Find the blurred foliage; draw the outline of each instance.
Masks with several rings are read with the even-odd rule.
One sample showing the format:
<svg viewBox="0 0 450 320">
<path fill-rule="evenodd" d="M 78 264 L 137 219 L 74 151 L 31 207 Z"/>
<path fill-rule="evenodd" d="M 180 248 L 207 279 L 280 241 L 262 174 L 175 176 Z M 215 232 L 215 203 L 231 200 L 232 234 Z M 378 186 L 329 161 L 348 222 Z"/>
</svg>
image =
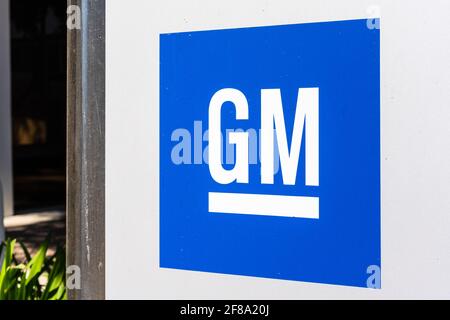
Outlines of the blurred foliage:
<svg viewBox="0 0 450 320">
<path fill-rule="evenodd" d="M 46 257 L 49 243 L 48 239 L 42 244 L 36 254 L 32 257 L 23 242 L 18 242 L 25 254 L 26 260 L 20 264 L 15 258 L 14 251 L 17 241 L 9 239 L 1 243 L 0 248 L 0 263 L 1 267 L 0 272 L 0 300 L 67 300 L 67 293 L 65 283 L 66 274 L 65 263 L 65 250 L 61 248 L 57 249 L 55 254 L 50 257 Z"/>
</svg>

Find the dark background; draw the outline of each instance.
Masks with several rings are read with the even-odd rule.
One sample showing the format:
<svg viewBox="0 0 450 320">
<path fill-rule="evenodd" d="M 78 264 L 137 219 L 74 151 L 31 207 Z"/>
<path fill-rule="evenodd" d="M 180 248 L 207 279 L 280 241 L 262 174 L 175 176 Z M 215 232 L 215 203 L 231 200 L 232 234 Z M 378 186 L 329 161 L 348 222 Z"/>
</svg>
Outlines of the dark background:
<svg viewBox="0 0 450 320">
<path fill-rule="evenodd" d="M 36 1 L 12 0 L 10 9 L 11 23 L 12 92 L 13 155 L 15 210 L 16 214 L 53 208 L 65 208 L 66 108 L 66 2 L 59 0 Z"/>
</svg>

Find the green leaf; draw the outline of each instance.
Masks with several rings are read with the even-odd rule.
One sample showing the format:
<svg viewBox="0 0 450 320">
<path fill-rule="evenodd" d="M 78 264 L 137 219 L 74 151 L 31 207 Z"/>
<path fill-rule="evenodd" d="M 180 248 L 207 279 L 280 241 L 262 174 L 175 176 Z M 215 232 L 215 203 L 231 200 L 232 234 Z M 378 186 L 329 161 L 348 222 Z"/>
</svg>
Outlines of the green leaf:
<svg viewBox="0 0 450 320">
<path fill-rule="evenodd" d="M 55 295 L 50 298 L 49 300 L 66 300 L 67 298 L 65 285 L 63 284 L 61 284 L 58 289 L 58 290 Z"/>
<path fill-rule="evenodd" d="M 19 241 L 19 243 L 22 249 L 23 250 L 26 257 L 26 261 L 29 262 L 31 261 L 31 256 L 27 248 L 23 242 L 21 241 Z"/>
<path fill-rule="evenodd" d="M 11 288 L 14 283 L 11 277 L 11 264 L 13 256 L 14 249 L 16 241 L 8 239 L 5 243 L 6 249 L 2 267 L 0 273 L 0 300 L 4 300 L 7 296 L 9 288 Z"/>
<path fill-rule="evenodd" d="M 58 291 L 62 284 L 65 288 L 65 255 L 64 251 L 60 248 L 58 248 L 53 258 L 52 256 L 52 261 L 55 260 L 53 267 L 52 267 L 48 278 L 48 282 L 42 297 L 43 300 L 51 299 L 53 293 L 54 294 Z"/>
<path fill-rule="evenodd" d="M 12 261 L 14 249 L 16 242 L 17 241 L 8 239 L 5 244 L 6 248 L 3 267 L 2 266 L 2 271 L 6 272 L 6 268 L 10 266 Z"/>
<path fill-rule="evenodd" d="M 37 253 L 32 257 L 23 243 L 19 242 L 25 254 L 27 261 L 21 264 L 16 263 L 14 256 L 15 240 L 8 240 L 0 244 L 0 255 L 3 251 L 4 255 L 3 262 L 0 267 L 0 300 L 63 300 L 67 299 L 67 293 L 65 279 L 66 275 L 65 256 L 65 249 L 58 248 L 54 256 L 46 259 L 46 255 L 48 248 L 49 240 L 48 238 L 40 247 Z M 39 277 L 48 273 L 48 280 L 45 287 L 39 283 Z"/>
<path fill-rule="evenodd" d="M 29 269 L 25 282 L 27 286 L 34 280 L 36 281 L 39 276 L 43 271 L 47 249 L 48 249 L 48 240 L 46 240 L 40 247 L 38 251 L 34 257 L 31 260 L 28 265 Z"/>
</svg>

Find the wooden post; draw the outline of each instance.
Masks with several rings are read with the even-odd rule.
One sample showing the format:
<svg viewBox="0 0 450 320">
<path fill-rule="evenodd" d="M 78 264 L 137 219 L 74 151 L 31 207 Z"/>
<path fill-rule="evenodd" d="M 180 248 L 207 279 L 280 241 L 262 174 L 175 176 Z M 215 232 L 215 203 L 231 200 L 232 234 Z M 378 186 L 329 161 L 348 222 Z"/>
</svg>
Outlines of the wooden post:
<svg viewBox="0 0 450 320">
<path fill-rule="evenodd" d="M 68 97 L 67 174 L 67 262 L 68 266 L 78 266 L 81 271 L 81 289 L 69 290 L 69 299 L 105 299 L 105 150 L 105 0 L 68 0 L 68 6 L 77 6 L 81 15 L 81 29 L 68 29 Z"/>
</svg>

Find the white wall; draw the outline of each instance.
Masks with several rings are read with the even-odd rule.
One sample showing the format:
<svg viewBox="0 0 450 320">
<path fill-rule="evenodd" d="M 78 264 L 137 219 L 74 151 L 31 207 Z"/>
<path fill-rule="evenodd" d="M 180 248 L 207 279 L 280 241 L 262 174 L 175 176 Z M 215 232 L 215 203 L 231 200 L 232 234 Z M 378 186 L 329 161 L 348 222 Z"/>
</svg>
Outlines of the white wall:
<svg viewBox="0 0 450 320">
<path fill-rule="evenodd" d="M 386 298 L 450 298 L 450 91 L 450 36 L 447 17 L 450 10 L 450 0 L 385 0 L 267 0 L 189 1 L 107 0 L 106 114 L 106 293 L 108 298 L 241 299 Z M 371 4 L 378 4 L 381 10 L 382 136 L 382 290 L 374 290 L 183 271 L 159 269 L 159 40 L 159 33 L 197 30 L 341 20 L 367 17 Z M 126 257 L 139 257 L 138 263 L 130 263 Z"/>
<path fill-rule="evenodd" d="M 10 36 L 9 32 L 10 28 L 9 9 L 9 0 L 0 0 L 0 180 L 3 192 L 3 208 L 0 208 L 0 212 L 3 211 L 6 216 L 12 215 L 13 211 L 12 176 L 12 155 L 11 132 L 11 96 L 10 73 Z M 0 229 L 0 239 L 2 235 Z M 1 222 L 3 221 L 0 216 Z"/>
</svg>

